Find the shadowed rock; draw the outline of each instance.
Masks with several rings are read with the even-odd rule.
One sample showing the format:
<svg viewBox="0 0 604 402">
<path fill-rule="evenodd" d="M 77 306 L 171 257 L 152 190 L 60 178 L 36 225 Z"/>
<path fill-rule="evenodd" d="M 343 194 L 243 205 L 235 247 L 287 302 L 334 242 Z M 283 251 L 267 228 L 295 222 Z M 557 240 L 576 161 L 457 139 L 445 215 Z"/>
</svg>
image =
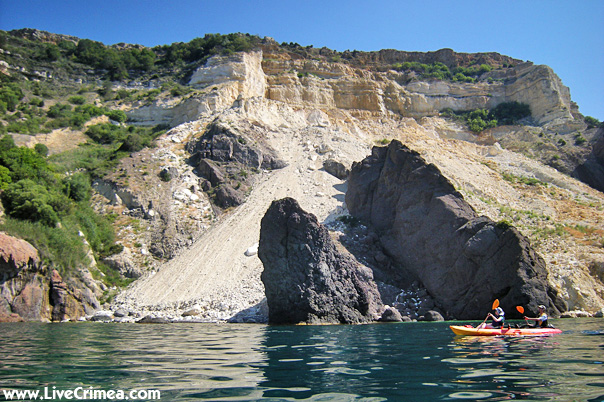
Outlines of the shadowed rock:
<svg viewBox="0 0 604 402">
<path fill-rule="evenodd" d="M 584 162 L 576 167 L 575 171 L 571 175 L 584 182 L 597 190 L 604 192 L 604 129 L 600 129 L 596 135 L 597 140 L 595 142 L 592 147 L 592 152 Z"/>
<path fill-rule="evenodd" d="M 329 159 L 323 162 L 323 168 L 329 173 L 339 179 L 342 180 L 346 179 L 349 173 L 349 169 L 342 163 L 331 159 Z"/>
<path fill-rule="evenodd" d="M 532 248 L 527 239 L 514 228 L 503 223 L 497 224 L 488 218 L 479 216 L 435 165 L 429 164 L 416 152 L 409 149 L 396 140 L 387 147 L 374 147 L 371 156 L 353 164 L 350 175 L 346 203 L 352 215 L 371 225 L 378 234 L 386 253 L 394 259 L 408 282 L 419 280 L 436 300 L 452 316 L 459 319 L 477 319 L 485 316 L 495 298 L 499 298 L 503 307 L 512 313 L 515 305 L 523 305 L 530 311 L 536 311 L 539 304 L 546 304 L 553 315 L 565 308 L 548 284 L 545 262 Z M 406 283 L 399 284 L 403 288 Z"/>
<path fill-rule="evenodd" d="M 258 254 L 264 265 L 261 279 L 264 284 L 269 310 L 269 322 L 281 324 L 290 323 L 362 323 L 376 320 L 382 305 L 378 290 L 375 284 L 370 270 L 360 265 L 351 257 L 337 250 L 326 228 L 319 223 L 315 216 L 302 210 L 297 201 L 291 198 L 273 201 L 262 220 Z"/>
</svg>

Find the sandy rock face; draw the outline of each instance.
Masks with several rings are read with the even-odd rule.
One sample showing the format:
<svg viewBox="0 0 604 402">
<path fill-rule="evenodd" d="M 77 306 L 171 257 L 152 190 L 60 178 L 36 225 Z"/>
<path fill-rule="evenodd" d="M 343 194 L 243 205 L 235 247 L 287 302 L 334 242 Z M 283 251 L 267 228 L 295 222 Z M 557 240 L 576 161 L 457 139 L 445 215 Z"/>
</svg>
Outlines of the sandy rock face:
<svg viewBox="0 0 604 402">
<path fill-rule="evenodd" d="M 264 96 L 266 89 L 266 81 L 264 73 L 262 69 L 262 52 L 240 53 L 230 56 L 216 56 L 209 59 L 205 66 L 198 68 L 193 74 L 188 85 L 195 87 L 203 87 L 225 83 L 238 83 L 240 94 L 243 98 L 247 98 L 259 96 Z"/>
<path fill-rule="evenodd" d="M 29 243 L 23 240 L 12 237 L 0 232 L 0 262 L 6 275 L 8 275 L 7 271 L 11 268 L 16 270 L 20 270 L 24 268 L 28 265 L 35 265 L 39 264 L 40 260 L 37 250 Z"/>
<path fill-rule="evenodd" d="M 473 83 L 464 83 L 434 80 L 413 80 L 409 82 L 403 73 L 392 71 L 382 73 L 378 72 L 362 72 L 349 67 L 343 69 L 341 65 L 333 63 L 329 74 L 326 70 L 330 64 L 325 63 L 322 69 L 297 60 L 288 61 L 267 62 L 263 64 L 267 73 L 268 86 L 266 96 L 271 99 L 301 106 L 327 108 L 353 109 L 374 112 L 393 112 L 400 115 L 418 118 L 438 115 L 441 110 L 448 108 L 461 111 L 483 108 L 490 109 L 503 102 L 517 101 L 528 104 L 538 124 L 560 126 L 572 121 L 570 93 L 552 69 L 546 66 L 529 63 L 522 63 L 504 72 L 493 73 L 493 80 Z"/>
<path fill-rule="evenodd" d="M 553 71 L 550 67 L 543 65 L 534 65 L 527 63 L 514 67 L 512 77 L 509 81 L 510 83 L 505 86 L 505 101 L 516 101 L 527 104 L 530 106 L 533 117 L 542 125 L 558 125 L 573 120 L 571 113 L 571 101 L 569 88 L 563 85 L 560 79 Z"/>
<path fill-rule="evenodd" d="M 258 97 L 264 97 L 266 92 L 266 77 L 261 66 L 262 52 L 253 52 L 251 53 L 240 53 L 229 56 L 215 56 L 209 59 L 207 63 L 194 72 L 189 82 L 189 86 L 200 89 L 207 89 L 200 94 L 176 101 L 172 99 L 163 99 L 155 101 L 151 105 L 135 108 L 127 113 L 130 120 L 146 125 L 167 124 L 174 126 L 199 119 L 202 115 L 207 115 L 230 107 L 243 99 Z"/>
</svg>

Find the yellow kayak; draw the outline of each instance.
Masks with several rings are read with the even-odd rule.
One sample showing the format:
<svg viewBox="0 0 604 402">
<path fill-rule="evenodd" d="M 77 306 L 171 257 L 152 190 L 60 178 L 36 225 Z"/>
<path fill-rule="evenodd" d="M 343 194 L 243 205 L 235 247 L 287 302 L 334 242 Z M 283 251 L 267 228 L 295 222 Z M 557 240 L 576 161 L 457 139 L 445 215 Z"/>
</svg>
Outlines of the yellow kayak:
<svg viewBox="0 0 604 402">
<path fill-rule="evenodd" d="M 481 328 L 481 329 L 470 326 L 471 325 L 459 326 L 451 325 L 450 328 L 456 335 L 471 336 L 541 336 L 561 333 L 562 331 L 556 328 Z"/>
</svg>

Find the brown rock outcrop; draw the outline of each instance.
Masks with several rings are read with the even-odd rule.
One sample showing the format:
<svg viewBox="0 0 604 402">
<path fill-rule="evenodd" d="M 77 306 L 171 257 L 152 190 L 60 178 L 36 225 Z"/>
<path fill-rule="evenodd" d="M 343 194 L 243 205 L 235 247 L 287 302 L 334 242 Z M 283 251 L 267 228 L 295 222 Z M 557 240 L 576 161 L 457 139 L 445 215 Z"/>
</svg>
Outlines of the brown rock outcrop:
<svg viewBox="0 0 604 402">
<path fill-rule="evenodd" d="M 42 264 L 37 251 L 32 245 L 23 240 L 15 238 L 0 232 L 0 316 L 0 320 L 13 321 L 17 320 L 34 321 L 62 321 L 68 319 L 75 320 L 93 311 L 100 306 L 93 292 L 85 287 L 76 287 L 66 284 L 56 270 L 52 271 L 49 279 L 47 275 L 47 268 Z"/>
<path fill-rule="evenodd" d="M 50 283 L 50 302 L 53 307 L 52 312 L 52 321 L 62 321 L 76 319 L 85 315 L 86 313 L 82 300 L 81 292 L 72 292 L 62 278 L 57 270 L 53 270 L 51 274 Z"/>
<path fill-rule="evenodd" d="M 45 272 L 36 249 L 29 243 L 23 240 L 15 238 L 4 233 L 0 233 L 0 313 L 9 316 L 14 313 L 25 320 L 31 321 L 50 320 L 50 314 L 48 294 L 48 284 L 45 278 Z"/>
</svg>

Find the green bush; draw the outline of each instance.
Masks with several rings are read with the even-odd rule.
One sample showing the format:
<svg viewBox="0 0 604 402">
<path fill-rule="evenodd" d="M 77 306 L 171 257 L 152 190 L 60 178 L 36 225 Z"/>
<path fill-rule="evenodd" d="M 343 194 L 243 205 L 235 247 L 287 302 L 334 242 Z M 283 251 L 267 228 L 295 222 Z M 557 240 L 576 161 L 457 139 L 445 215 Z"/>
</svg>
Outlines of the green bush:
<svg viewBox="0 0 604 402">
<path fill-rule="evenodd" d="M 478 77 L 484 73 L 492 70 L 493 67 L 482 63 L 480 66 L 462 67 L 456 67 L 451 71 L 445 64 L 438 62 L 430 64 L 426 64 L 418 62 L 405 62 L 393 65 L 393 68 L 400 71 L 415 71 L 422 79 L 433 78 L 441 80 L 450 80 L 458 82 L 475 82 Z"/>
<path fill-rule="evenodd" d="M 0 165 L 4 166 L 10 170 L 11 176 L 13 182 L 24 179 L 32 179 L 38 181 L 52 181 L 52 169 L 41 155 L 34 150 L 26 147 L 10 147 L 3 149 L 0 144 Z M 11 136 L 5 136 L 4 138 Z"/>
<path fill-rule="evenodd" d="M 47 115 L 48 117 L 53 118 L 70 117 L 72 109 L 71 105 L 57 103 L 49 108 Z"/>
<path fill-rule="evenodd" d="M 167 182 L 171 181 L 172 177 L 171 174 L 168 169 L 164 169 L 160 171 L 159 176 L 162 181 Z"/>
<path fill-rule="evenodd" d="M 105 112 L 105 115 L 110 118 L 110 119 L 120 123 L 124 123 L 127 119 L 127 116 L 124 111 L 120 110 L 111 110 Z"/>
<path fill-rule="evenodd" d="M 86 103 L 86 99 L 82 96 L 78 95 L 74 96 L 72 96 L 68 98 L 68 102 L 74 105 L 82 105 Z"/>
<path fill-rule="evenodd" d="M 44 100 L 40 98 L 32 98 L 29 103 L 30 105 L 38 107 L 43 107 L 44 105 Z"/>
<path fill-rule="evenodd" d="M 478 109 L 469 113 L 467 119 L 467 123 L 470 130 L 477 133 L 482 131 L 488 128 L 496 127 L 498 122 L 495 118 L 494 120 L 488 110 L 482 109 Z"/>
<path fill-rule="evenodd" d="M 77 231 L 69 230 L 64 227 L 48 226 L 38 222 L 32 222 L 28 220 L 21 220 L 7 217 L 0 226 L 1 230 L 14 236 L 24 239 L 33 245 L 40 253 L 41 258 L 47 263 L 58 269 L 62 275 L 68 275 L 73 272 L 76 267 L 80 265 L 89 263 L 88 257 L 82 241 Z"/>
<path fill-rule="evenodd" d="M 583 137 L 580 133 L 576 133 L 574 137 L 575 141 L 574 140 L 575 145 L 579 146 L 585 144 L 587 141 L 585 137 Z"/>
<path fill-rule="evenodd" d="M 83 173 L 75 173 L 74 175 L 68 176 L 63 179 L 64 190 L 67 196 L 77 202 L 82 201 L 86 201 L 90 199 L 91 193 L 91 186 L 89 177 Z"/>
<path fill-rule="evenodd" d="M 491 114 L 503 125 L 514 124 L 518 121 L 526 117 L 531 116 L 530 105 L 522 103 L 515 101 L 510 102 L 505 102 L 498 105 L 491 110 Z"/>
<path fill-rule="evenodd" d="M 132 133 L 127 135 L 127 136 L 122 144 L 119 149 L 120 151 L 129 152 L 136 152 L 141 150 L 147 145 L 145 140 L 140 134 Z"/>
<path fill-rule="evenodd" d="M 196 38 L 187 43 L 174 43 L 170 45 L 165 45 L 152 48 L 155 54 L 160 55 L 158 63 L 168 65 L 181 65 L 201 60 L 215 54 L 228 54 L 233 52 L 248 51 L 260 44 L 261 38 L 247 34 L 235 33 L 225 35 L 217 34 L 207 34 L 202 38 Z"/>
<path fill-rule="evenodd" d="M 96 142 L 102 144 L 110 144 L 120 140 L 123 136 L 123 130 L 118 126 L 108 123 L 103 124 L 99 124 L 93 125 L 88 128 L 85 133 Z"/>
<path fill-rule="evenodd" d="M 5 190 L 12 181 L 10 170 L 4 166 L 0 166 L 0 190 Z"/>
<path fill-rule="evenodd" d="M 506 102 L 501 104 L 490 110 L 482 109 L 478 109 L 471 111 L 454 111 L 450 108 L 440 111 L 441 116 L 447 117 L 466 122 L 469 129 L 474 132 L 478 133 L 486 129 L 507 124 L 515 124 L 520 120 L 531 115 L 530 109 L 529 105 L 517 102 Z"/>
<path fill-rule="evenodd" d="M 87 204 L 79 204 L 74 213 L 63 219 L 67 228 L 74 228 L 71 230 L 81 230 L 84 234 L 86 239 L 94 251 L 101 257 L 106 257 L 122 250 L 122 246 L 115 244 L 115 234 L 112 226 L 108 219 L 98 214 Z"/>
<path fill-rule="evenodd" d="M 7 189 L 1 195 L 3 205 L 7 214 L 14 218 L 35 222 L 39 222 L 48 226 L 54 226 L 60 221 L 57 213 L 53 207 L 63 202 L 59 194 L 51 194 L 46 187 L 35 182 L 29 179 L 25 179 L 8 185 Z"/>
<path fill-rule="evenodd" d="M 37 143 L 34 147 L 34 151 L 36 152 L 43 157 L 46 157 L 48 154 L 49 150 L 47 146 L 45 144 Z"/>
<path fill-rule="evenodd" d="M 20 88 L 14 84 L 9 84 L 3 83 L 3 85 L 0 89 L 0 103 L 3 105 L 0 107 L 6 111 L 14 112 L 18 104 L 24 95 Z"/>
<path fill-rule="evenodd" d="M 586 128 L 590 129 L 593 128 L 604 127 L 604 125 L 597 119 L 593 117 L 589 116 L 585 116 L 584 119 L 585 123 L 589 126 Z"/>
</svg>

